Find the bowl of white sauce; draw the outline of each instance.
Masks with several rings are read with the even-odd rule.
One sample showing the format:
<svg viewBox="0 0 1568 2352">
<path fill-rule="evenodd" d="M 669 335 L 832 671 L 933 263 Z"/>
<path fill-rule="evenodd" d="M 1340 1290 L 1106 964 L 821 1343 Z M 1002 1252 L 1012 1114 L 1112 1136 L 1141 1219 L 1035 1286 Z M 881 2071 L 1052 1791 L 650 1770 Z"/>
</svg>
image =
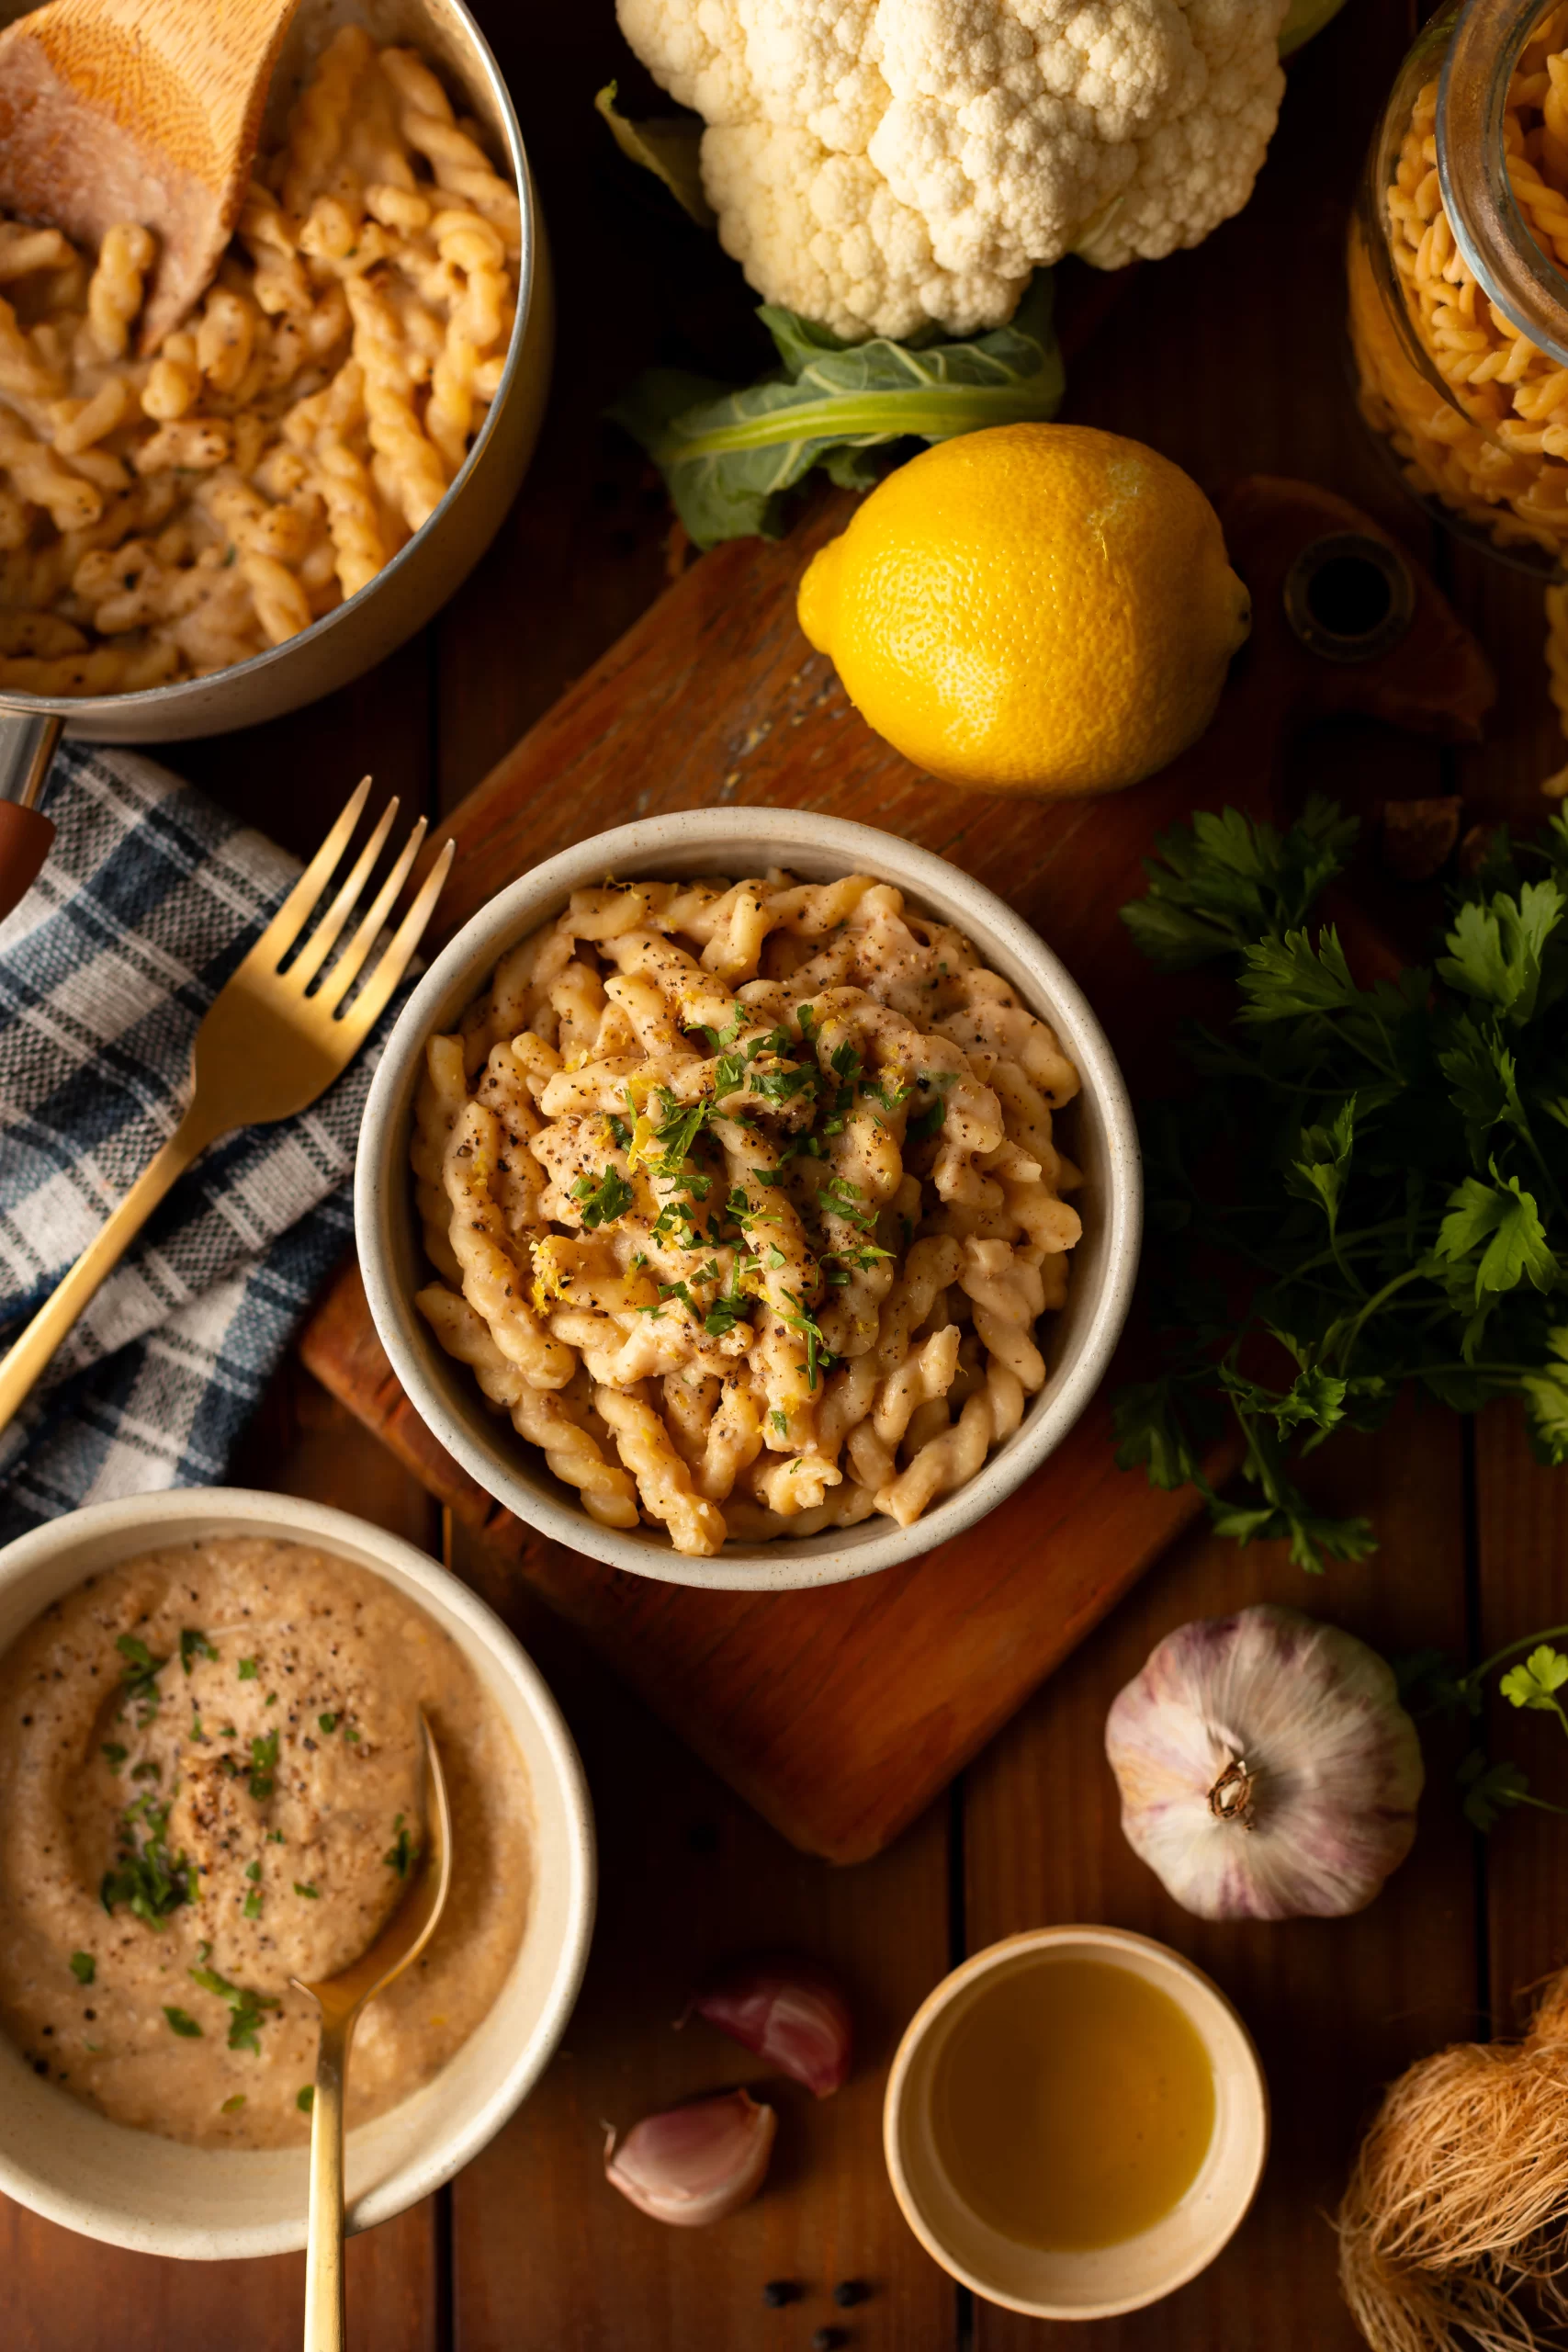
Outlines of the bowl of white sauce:
<svg viewBox="0 0 1568 2352">
<path fill-rule="evenodd" d="M 434 1724 L 454 1809 L 454 1891 L 425 1958 L 366 2012 L 351 2068 L 345 2188 L 351 2231 L 387 2222 L 450 2179 L 504 2124 L 550 2060 L 576 1999 L 592 1933 L 595 1865 L 591 1805 L 572 1739 L 540 1674 L 490 1608 L 413 1546 L 347 1513 L 275 1493 L 200 1488 L 97 1504 L 36 1529 L 0 1552 L 0 2193 L 73 2230 L 138 2251 L 181 2258 L 228 2259 L 295 2251 L 305 2244 L 313 2022 L 288 1978 L 345 1966 L 390 1917 L 417 1858 L 422 1824 L 418 1709 Z"/>
</svg>

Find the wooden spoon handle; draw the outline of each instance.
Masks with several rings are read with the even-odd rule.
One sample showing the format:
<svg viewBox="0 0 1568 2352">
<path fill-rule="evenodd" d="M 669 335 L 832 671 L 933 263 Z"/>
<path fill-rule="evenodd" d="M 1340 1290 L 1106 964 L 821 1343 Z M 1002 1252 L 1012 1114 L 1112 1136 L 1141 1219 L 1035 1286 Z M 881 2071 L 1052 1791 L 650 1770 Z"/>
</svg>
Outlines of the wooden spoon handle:
<svg viewBox="0 0 1568 2352">
<path fill-rule="evenodd" d="M 354 2018 L 333 2020 L 322 2015 L 312 2109 L 303 2352 L 344 2352 L 345 2337 L 344 2130 L 344 2077 Z"/>
</svg>

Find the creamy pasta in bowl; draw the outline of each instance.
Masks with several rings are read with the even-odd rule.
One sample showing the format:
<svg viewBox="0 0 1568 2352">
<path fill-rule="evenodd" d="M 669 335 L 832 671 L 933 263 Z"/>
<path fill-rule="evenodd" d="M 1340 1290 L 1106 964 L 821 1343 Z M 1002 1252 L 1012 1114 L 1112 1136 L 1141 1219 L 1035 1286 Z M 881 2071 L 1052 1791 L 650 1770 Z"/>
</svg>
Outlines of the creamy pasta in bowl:
<svg viewBox="0 0 1568 2352">
<path fill-rule="evenodd" d="M 252 186 L 213 283 L 187 319 L 149 351 L 140 333 L 158 262 L 153 237 L 132 218 L 109 229 L 96 253 L 77 250 L 58 230 L 0 218 L 0 703 L 68 712 L 75 733 L 124 741 L 250 723 L 327 691 L 381 657 L 443 603 L 491 537 L 522 476 L 542 412 L 550 342 L 547 266 L 515 117 L 494 63 L 466 11 L 427 0 L 305 0 L 274 77 Z"/>
<path fill-rule="evenodd" d="M 581 844 L 501 894 L 445 951 L 405 1011 L 373 1087 L 359 1168 L 356 1227 L 371 1308 L 400 1378 L 434 1432 L 498 1500 L 558 1540 L 621 1566 L 677 1581 L 767 1589 L 864 1574 L 932 1547 L 993 1507 L 1054 1450 L 1093 1389 L 1121 1327 L 1137 1252 L 1136 1142 L 1119 1072 L 1089 1009 L 1046 948 L 1000 901 L 941 859 L 866 828 L 794 811 L 715 809 L 649 820 Z"/>
</svg>

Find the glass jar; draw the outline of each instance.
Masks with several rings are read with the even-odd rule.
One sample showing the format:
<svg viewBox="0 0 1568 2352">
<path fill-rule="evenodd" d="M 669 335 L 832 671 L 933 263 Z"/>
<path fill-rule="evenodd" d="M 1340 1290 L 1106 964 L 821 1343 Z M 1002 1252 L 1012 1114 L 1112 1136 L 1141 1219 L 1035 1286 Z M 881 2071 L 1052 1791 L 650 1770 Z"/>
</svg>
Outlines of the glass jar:
<svg viewBox="0 0 1568 2352">
<path fill-rule="evenodd" d="M 1407 483 L 1446 523 L 1546 576 L 1550 685 L 1564 729 L 1568 725 L 1568 6 L 1563 0 L 1452 0 L 1425 28 L 1404 64 L 1373 140 L 1348 245 L 1349 322 L 1362 413 L 1394 451 Z M 1559 797 L 1568 791 L 1568 768 L 1545 787 Z"/>
</svg>

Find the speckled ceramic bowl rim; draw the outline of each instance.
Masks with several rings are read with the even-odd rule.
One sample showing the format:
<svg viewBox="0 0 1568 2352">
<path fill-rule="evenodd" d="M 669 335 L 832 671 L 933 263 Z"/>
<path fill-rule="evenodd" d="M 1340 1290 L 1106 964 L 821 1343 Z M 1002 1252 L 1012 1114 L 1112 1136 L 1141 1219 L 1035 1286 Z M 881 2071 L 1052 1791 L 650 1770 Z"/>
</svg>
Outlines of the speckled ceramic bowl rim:
<svg viewBox="0 0 1568 2352">
<path fill-rule="evenodd" d="M 422 1419 L 467 1472 L 499 1503 L 556 1542 L 630 1573 L 692 1586 L 766 1591 L 813 1587 L 867 1575 L 909 1561 L 963 1532 L 1004 1499 L 1061 1443 L 1100 1384 L 1125 1320 L 1137 1268 L 1142 1212 L 1139 1148 L 1132 1105 L 1110 1045 L 1084 994 L 1045 943 L 998 895 L 943 858 L 882 831 L 807 809 L 719 806 L 664 814 L 594 835 L 532 869 L 488 901 L 437 956 L 400 1015 L 377 1070 L 366 1108 L 356 1170 L 355 1216 L 359 1261 L 373 1320 L 396 1374 Z M 478 1393 L 458 1411 L 430 1377 L 426 1358 L 435 1346 L 398 1272 L 398 1230 L 412 1232 L 412 1201 L 405 1152 L 425 1039 L 456 1019 L 507 950 L 565 905 L 571 891 L 604 879 L 658 874 L 660 859 L 684 859 L 680 871 L 743 872 L 771 864 L 870 874 L 891 882 L 964 933 L 1055 1029 L 1103 1123 L 1109 1178 L 1099 1212 L 1105 1225 L 1100 1288 L 1073 1362 L 1049 1383 L 1016 1433 L 973 1478 L 907 1528 L 877 1521 L 841 1533 L 726 1548 L 716 1559 L 691 1559 L 657 1542 L 602 1526 L 546 1485 L 546 1473 L 520 1476 L 500 1459 L 495 1421 Z"/>
<path fill-rule="evenodd" d="M 523 1703 L 547 1758 L 566 1837 L 556 1883 L 563 1894 L 564 1920 L 546 1999 L 528 2033 L 468 2110 L 435 2132 L 422 2154 L 389 2171 L 352 2205 L 349 2227 L 356 2232 L 395 2218 L 446 2183 L 495 2136 L 536 2084 L 560 2041 L 580 1990 L 592 1937 L 596 1897 L 596 1851 L 592 1804 L 578 1752 L 558 1706 L 537 1668 L 494 1611 L 454 1576 L 408 1542 L 351 1513 L 288 1495 L 242 1488 L 193 1488 L 152 1493 L 91 1505 L 39 1526 L 0 1549 L 0 1591 L 73 1550 L 146 1526 L 150 1544 L 176 1540 L 182 1524 L 221 1534 L 223 1522 L 344 1553 L 376 1574 L 389 1565 L 474 1638 Z M 288 2222 L 174 2224 L 141 2218 L 130 2206 L 48 2187 L 0 2149 L 0 2192 L 69 2229 L 130 2250 L 177 2258 L 230 2259 L 298 2251 L 306 2242 L 306 2208 L 302 2172 L 298 2218 Z M 136 2141 L 155 2155 L 174 2144 L 102 2120 L 72 2099 L 69 2104 L 107 2132 Z"/>
<path fill-rule="evenodd" d="M 1059 1924 L 1014 1934 L 973 1954 L 936 1985 L 912 2017 L 895 2052 L 884 2099 L 884 2156 L 896 2199 L 910 2230 L 942 2268 L 987 2301 L 1043 2320 L 1085 2323 L 1117 2316 L 1163 2300 L 1208 2267 L 1238 2230 L 1255 2198 L 1269 2155 L 1270 2113 L 1267 2082 L 1252 2037 L 1234 2005 L 1213 1980 L 1184 1955 L 1153 1938 L 1107 1925 Z M 1030 1951 L 1076 1952 L 1114 1960 L 1118 1953 L 1135 1953 L 1192 1986 L 1237 2033 L 1247 2066 L 1247 2078 L 1260 2127 L 1255 2164 L 1225 2225 L 1190 2260 L 1175 2266 L 1156 2292 L 1106 2301 L 1093 2307 L 1021 2299 L 999 2290 L 953 2255 L 935 2234 L 907 2170 L 902 2147 L 903 2108 L 914 2063 L 931 2029 L 954 2001 L 979 1980 Z"/>
</svg>

